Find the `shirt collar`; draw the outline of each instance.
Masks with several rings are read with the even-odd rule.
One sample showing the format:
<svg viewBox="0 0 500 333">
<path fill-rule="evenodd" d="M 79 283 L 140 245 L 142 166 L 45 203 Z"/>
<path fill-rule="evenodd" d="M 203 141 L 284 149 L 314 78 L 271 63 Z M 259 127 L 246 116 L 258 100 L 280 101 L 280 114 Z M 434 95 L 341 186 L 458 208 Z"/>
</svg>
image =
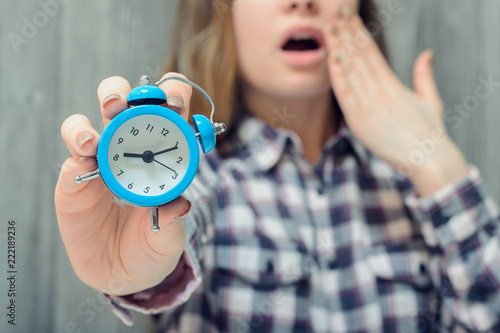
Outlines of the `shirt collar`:
<svg viewBox="0 0 500 333">
<path fill-rule="evenodd" d="M 244 163 L 253 171 L 258 174 L 263 174 L 273 168 L 286 153 L 303 155 L 303 150 L 301 141 L 296 133 L 286 129 L 272 127 L 260 119 L 244 111 L 235 121 L 231 130 L 221 141 L 218 150 L 223 157 L 236 157 Z M 326 142 L 323 148 L 323 154 L 332 154 L 338 157 L 344 156 L 350 154 L 354 155 L 366 175 L 369 169 L 369 162 L 370 154 L 366 149 L 354 136 L 343 119 L 342 120 L 337 133 Z"/>
</svg>

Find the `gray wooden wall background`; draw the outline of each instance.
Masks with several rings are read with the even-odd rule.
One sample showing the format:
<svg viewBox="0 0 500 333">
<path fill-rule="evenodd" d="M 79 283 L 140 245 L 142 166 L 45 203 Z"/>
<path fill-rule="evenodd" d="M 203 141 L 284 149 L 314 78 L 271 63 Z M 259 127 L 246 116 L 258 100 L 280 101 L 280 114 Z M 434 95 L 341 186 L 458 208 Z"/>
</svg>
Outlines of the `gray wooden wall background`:
<svg viewBox="0 0 500 333">
<path fill-rule="evenodd" d="M 54 210 L 53 193 L 60 166 L 69 155 L 60 136 L 60 126 L 66 117 L 74 113 L 87 114 L 96 128 L 101 128 L 96 89 L 101 80 L 112 75 L 121 75 L 135 83 L 142 73 L 156 75 L 168 48 L 170 28 L 175 11 L 175 0 L 132 1 L 128 0 L 52 0 L 28 1 L 2 0 L 0 4 L 0 299 L 0 332 L 139 332 L 152 330 L 147 316 L 140 316 L 137 324 L 130 328 L 125 326 L 106 309 L 89 305 L 97 295 L 77 279 L 69 263 L 58 231 Z M 500 201 L 499 155 L 500 131 L 500 86 L 493 87 L 489 97 L 477 99 L 476 89 L 484 78 L 500 82 L 500 25 L 497 18 L 500 12 L 500 2 L 496 0 L 402 0 L 399 6 L 389 5 L 398 0 L 376 0 L 386 15 L 383 24 L 389 44 L 393 67 L 403 82 L 411 86 L 411 70 L 417 54 L 428 48 L 435 50 L 435 75 L 450 117 L 460 115 L 455 111 L 460 104 L 466 110 L 458 120 L 448 122 L 450 134 L 463 150 L 468 160 L 479 167 L 487 181 L 487 187 L 496 200 Z M 8 218 L 17 220 L 17 314 L 15 327 L 7 324 L 7 248 L 6 235 Z M 10 33 L 27 38 L 15 48 L 8 37 Z M 38 24 L 37 31 L 23 30 L 26 21 Z M 42 4 L 59 4 L 57 8 L 44 9 Z"/>
</svg>

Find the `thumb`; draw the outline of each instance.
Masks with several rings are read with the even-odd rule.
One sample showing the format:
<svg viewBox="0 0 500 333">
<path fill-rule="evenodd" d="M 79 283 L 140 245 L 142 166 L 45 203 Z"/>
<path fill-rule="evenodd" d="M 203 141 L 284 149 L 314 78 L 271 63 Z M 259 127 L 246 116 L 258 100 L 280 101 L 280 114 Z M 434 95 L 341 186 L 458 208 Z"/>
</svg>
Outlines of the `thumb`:
<svg viewBox="0 0 500 333">
<path fill-rule="evenodd" d="M 414 88 L 417 95 L 420 98 L 434 109 L 441 113 L 443 112 L 444 107 L 435 82 L 433 74 L 434 60 L 434 54 L 432 50 L 427 50 L 420 54 L 415 63 L 413 70 L 413 74 Z"/>
</svg>

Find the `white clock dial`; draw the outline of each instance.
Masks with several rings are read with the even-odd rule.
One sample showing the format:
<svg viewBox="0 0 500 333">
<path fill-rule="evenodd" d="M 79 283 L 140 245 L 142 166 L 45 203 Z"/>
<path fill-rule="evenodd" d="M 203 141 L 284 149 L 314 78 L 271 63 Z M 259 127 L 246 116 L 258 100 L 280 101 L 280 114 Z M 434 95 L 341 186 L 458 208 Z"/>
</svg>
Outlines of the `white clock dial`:
<svg viewBox="0 0 500 333">
<path fill-rule="evenodd" d="M 188 144 L 181 130 L 171 121 L 163 117 L 155 115 L 140 115 L 126 121 L 114 133 L 109 144 L 108 157 L 111 172 L 120 185 L 128 191 L 143 196 L 155 196 L 165 194 L 179 183 L 185 175 L 189 162 L 189 149 Z"/>
</svg>

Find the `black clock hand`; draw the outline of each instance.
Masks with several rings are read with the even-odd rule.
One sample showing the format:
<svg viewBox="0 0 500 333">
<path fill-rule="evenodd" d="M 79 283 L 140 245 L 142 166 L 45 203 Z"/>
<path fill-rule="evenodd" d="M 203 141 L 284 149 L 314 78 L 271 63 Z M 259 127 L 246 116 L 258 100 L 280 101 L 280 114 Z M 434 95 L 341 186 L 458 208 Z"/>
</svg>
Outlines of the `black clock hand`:
<svg viewBox="0 0 500 333">
<path fill-rule="evenodd" d="M 126 157 L 141 158 L 145 157 L 144 156 L 144 154 L 140 154 L 128 153 L 124 153 L 123 156 Z"/>
<path fill-rule="evenodd" d="M 165 153 L 171 151 L 178 149 L 178 143 L 177 141 L 175 147 L 170 148 L 154 153 L 153 156 L 154 156 Z"/>
<path fill-rule="evenodd" d="M 175 173 L 176 173 L 176 171 L 160 162 L 158 160 L 154 159 L 154 162 L 156 162 L 161 165 Z"/>
<path fill-rule="evenodd" d="M 124 157 L 141 158 L 148 158 L 148 159 L 152 156 L 154 156 L 172 151 L 178 149 L 178 142 L 175 143 L 177 144 L 173 147 L 154 153 L 153 153 L 150 151 L 146 151 L 146 152 L 142 154 L 130 153 L 124 153 L 123 155 Z"/>
</svg>

